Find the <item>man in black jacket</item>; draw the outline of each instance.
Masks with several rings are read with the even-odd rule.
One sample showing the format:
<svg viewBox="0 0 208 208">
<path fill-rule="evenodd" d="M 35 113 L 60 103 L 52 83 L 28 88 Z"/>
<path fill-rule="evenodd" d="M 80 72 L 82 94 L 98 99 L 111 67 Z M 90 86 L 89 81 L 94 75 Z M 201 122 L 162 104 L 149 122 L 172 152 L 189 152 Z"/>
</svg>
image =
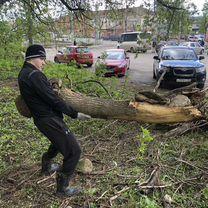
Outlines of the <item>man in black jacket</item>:
<svg viewBox="0 0 208 208">
<path fill-rule="evenodd" d="M 64 196 L 70 196 L 78 194 L 80 190 L 75 188 L 69 187 L 68 184 L 79 160 L 81 152 L 80 147 L 75 137 L 63 121 L 63 113 L 73 118 L 84 119 L 90 118 L 90 116 L 77 112 L 60 98 L 56 94 L 53 90 L 51 85 L 47 78 L 42 72 L 45 64 L 46 54 L 45 49 L 40 45 L 30 45 L 26 51 L 25 62 L 19 74 L 18 79 L 19 87 L 21 95 L 31 112 L 35 124 L 40 131 L 50 140 L 51 144 L 47 152 L 42 155 L 42 167 L 41 172 L 46 175 L 50 175 L 57 170 L 57 175 L 56 179 L 57 183 L 57 189 L 56 194 Z M 63 163 L 61 169 L 57 164 L 53 164 L 52 159 L 60 152 L 63 156 Z"/>
</svg>

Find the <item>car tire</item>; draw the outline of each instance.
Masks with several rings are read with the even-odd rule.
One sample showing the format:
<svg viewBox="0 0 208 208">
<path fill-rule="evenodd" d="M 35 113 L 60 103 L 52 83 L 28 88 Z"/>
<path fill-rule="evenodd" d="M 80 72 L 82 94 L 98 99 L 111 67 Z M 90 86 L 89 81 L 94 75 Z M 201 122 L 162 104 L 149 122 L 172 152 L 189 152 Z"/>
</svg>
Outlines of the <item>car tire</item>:
<svg viewBox="0 0 208 208">
<path fill-rule="evenodd" d="M 199 83 L 201 84 L 197 84 L 197 88 L 202 89 L 203 89 L 205 84 L 203 83 Z"/>
<path fill-rule="evenodd" d="M 153 70 L 153 79 L 156 79 L 156 77 L 154 69 Z"/>
<path fill-rule="evenodd" d="M 130 50 L 131 53 L 134 53 L 135 51 L 133 47 L 131 47 Z"/>
<path fill-rule="evenodd" d="M 55 57 L 54 60 L 55 63 L 60 63 L 57 57 Z"/>
<path fill-rule="evenodd" d="M 130 68 L 130 61 L 129 63 L 129 67 L 126 69 L 129 70 Z"/>
<path fill-rule="evenodd" d="M 204 52 L 203 48 L 200 53 L 202 55 Z"/>
<path fill-rule="evenodd" d="M 90 67 L 94 64 L 87 64 L 88 67 Z"/>
</svg>

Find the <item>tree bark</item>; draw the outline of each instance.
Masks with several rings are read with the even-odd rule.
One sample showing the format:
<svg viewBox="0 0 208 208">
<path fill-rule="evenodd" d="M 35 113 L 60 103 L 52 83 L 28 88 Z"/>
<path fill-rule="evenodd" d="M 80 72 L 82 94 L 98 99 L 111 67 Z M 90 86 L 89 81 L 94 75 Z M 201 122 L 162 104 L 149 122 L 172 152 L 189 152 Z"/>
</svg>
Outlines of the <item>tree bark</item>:
<svg viewBox="0 0 208 208">
<path fill-rule="evenodd" d="M 64 88 L 60 90 L 59 95 L 63 100 L 77 111 L 90 115 L 94 118 L 113 119 L 128 120 L 137 121 L 145 123 L 158 123 L 162 124 L 169 123 L 176 123 L 187 122 L 199 119 L 203 117 L 202 113 L 196 108 L 192 106 L 184 107 L 170 107 L 165 105 L 151 104 L 144 102 L 117 101 L 113 100 L 109 100 L 92 97 L 90 97 L 80 94 L 74 92 L 69 89 Z"/>
</svg>

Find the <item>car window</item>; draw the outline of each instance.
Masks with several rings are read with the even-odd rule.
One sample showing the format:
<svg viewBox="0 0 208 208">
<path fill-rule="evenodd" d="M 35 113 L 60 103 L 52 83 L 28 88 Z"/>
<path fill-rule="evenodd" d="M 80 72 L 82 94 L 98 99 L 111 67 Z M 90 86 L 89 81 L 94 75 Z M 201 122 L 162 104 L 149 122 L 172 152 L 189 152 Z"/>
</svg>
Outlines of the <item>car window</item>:
<svg viewBox="0 0 208 208">
<path fill-rule="evenodd" d="M 200 47 L 200 44 L 199 43 L 195 43 L 196 47 Z"/>
<path fill-rule="evenodd" d="M 106 52 L 107 57 L 106 58 L 106 59 L 111 60 L 119 60 L 124 59 L 124 53 L 118 52 Z"/>
<path fill-rule="evenodd" d="M 171 51 L 169 50 L 164 50 L 162 54 L 162 59 L 165 60 L 169 60 L 173 59 L 171 56 Z"/>
<path fill-rule="evenodd" d="M 64 48 L 63 51 L 64 54 L 68 54 L 71 53 L 72 49 L 73 51 L 73 48 L 67 47 L 68 48 Z"/>
<path fill-rule="evenodd" d="M 63 53 L 65 54 L 69 53 L 68 52 L 67 48 L 63 48 Z"/>
<path fill-rule="evenodd" d="M 188 43 L 184 42 L 182 43 L 181 43 L 178 45 L 184 46 L 188 46 Z"/>
<path fill-rule="evenodd" d="M 77 53 L 89 53 L 90 51 L 90 49 L 88 48 L 80 47 L 82 48 L 77 48 L 76 52 L 77 50 Z"/>
<path fill-rule="evenodd" d="M 161 58 L 164 60 L 196 60 L 197 58 L 197 57 L 194 51 L 190 49 L 164 49 L 161 55 Z"/>
</svg>

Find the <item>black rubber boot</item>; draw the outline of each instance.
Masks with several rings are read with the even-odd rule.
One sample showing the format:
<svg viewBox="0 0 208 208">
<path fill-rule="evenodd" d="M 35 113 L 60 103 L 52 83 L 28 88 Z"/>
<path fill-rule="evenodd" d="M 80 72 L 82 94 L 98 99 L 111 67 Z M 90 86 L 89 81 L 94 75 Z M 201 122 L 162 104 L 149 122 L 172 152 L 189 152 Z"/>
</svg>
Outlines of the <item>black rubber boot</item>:
<svg viewBox="0 0 208 208">
<path fill-rule="evenodd" d="M 50 158 L 48 158 L 47 153 L 44 153 L 42 157 L 42 163 L 41 174 L 47 176 L 51 175 L 52 174 L 60 169 L 60 165 L 53 163 L 52 162 Z"/>
<path fill-rule="evenodd" d="M 81 193 L 81 189 L 77 188 L 69 187 L 69 182 L 71 177 L 63 173 L 59 172 L 57 172 L 56 183 L 57 181 L 57 188 L 56 195 L 62 197 L 68 197 L 75 196 Z"/>
</svg>

